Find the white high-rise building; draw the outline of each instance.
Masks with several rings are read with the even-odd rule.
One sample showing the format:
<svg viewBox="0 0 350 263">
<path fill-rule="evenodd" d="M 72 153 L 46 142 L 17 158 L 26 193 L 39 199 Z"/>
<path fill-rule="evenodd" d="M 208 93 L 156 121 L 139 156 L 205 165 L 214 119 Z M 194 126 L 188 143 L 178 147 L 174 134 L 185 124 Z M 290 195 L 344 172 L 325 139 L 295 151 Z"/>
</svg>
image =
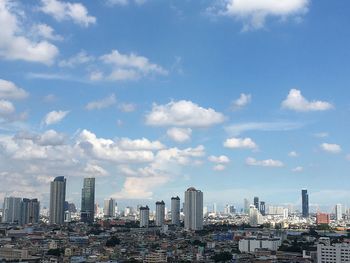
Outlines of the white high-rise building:
<svg viewBox="0 0 350 263">
<path fill-rule="evenodd" d="M 249 214 L 250 202 L 249 200 L 245 198 L 244 201 L 244 212 L 245 214 Z"/>
<path fill-rule="evenodd" d="M 213 212 L 216 216 L 217 212 L 217 205 L 215 202 L 213 205 Z"/>
<path fill-rule="evenodd" d="M 253 205 L 251 205 L 249 211 L 249 223 L 251 226 L 255 226 L 259 225 L 263 223 L 263 219 L 261 214 L 259 210 Z"/>
<path fill-rule="evenodd" d="M 147 206 L 143 207 L 142 205 L 139 209 L 140 213 L 140 227 L 145 227 L 146 229 L 149 225 L 149 207 Z"/>
<path fill-rule="evenodd" d="M 111 199 L 105 199 L 104 202 L 104 207 L 103 209 L 104 217 L 109 218 L 114 218 L 115 216 L 115 210 L 116 204 L 114 199 L 110 198 Z"/>
<path fill-rule="evenodd" d="M 342 220 L 342 206 L 341 204 L 337 204 L 335 207 L 335 213 L 337 222 L 338 221 Z"/>
<path fill-rule="evenodd" d="M 335 263 L 343 263 L 350 262 L 350 244 L 346 243 L 340 243 L 331 245 L 318 244 L 317 247 L 317 262 L 320 263 L 326 262 Z"/>
<path fill-rule="evenodd" d="M 203 193 L 199 190 L 197 190 L 193 187 L 189 187 L 185 193 L 185 204 L 184 208 L 185 216 L 185 229 L 192 230 L 202 230 L 203 228 Z"/>
<path fill-rule="evenodd" d="M 3 217 L 2 221 L 6 223 L 20 223 L 21 215 L 21 203 L 22 199 L 21 198 L 13 197 L 6 197 L 4 198 L 3 211 Z"/>
<path fill-rule="evenodd" d="M 156 226 L 160 226 L 164 225 L 165 217 L 165 204 L 163 200 L 159 202 L 156 202 Z"/>
<path fill-rule="evenodd" d="M 180 225 L 180 198 L 177 196 L 171 198 L 171 214 L 172 224 L 175 225 Z"/>
<path fill-rule="evenodd" d="M 59 176 L 54 179 L 55 180 L 51 182 L 50 189 L 50 224 L 63 224 L 64 222 L 64 207 L 65 203 L 66 187 L 66 180 L 63 176 Z"/>
</svg>

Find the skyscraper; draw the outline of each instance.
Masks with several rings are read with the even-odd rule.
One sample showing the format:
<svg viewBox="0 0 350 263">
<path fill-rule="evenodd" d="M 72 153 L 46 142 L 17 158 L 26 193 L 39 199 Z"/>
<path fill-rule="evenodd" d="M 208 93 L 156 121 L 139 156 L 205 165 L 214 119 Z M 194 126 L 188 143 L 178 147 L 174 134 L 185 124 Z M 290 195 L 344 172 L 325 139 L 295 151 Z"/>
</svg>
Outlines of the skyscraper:
<svg viewBox="0 0 350 263">
<path fill-rule="evenodd" d="M 259 197 L 254 197 L 254 204 L 255 208 L 259 210 Z"/>
<path fill-rule="evenodd" d="M 335 207 L 335 213 L 337 222 L 338 221 L 342 220 L 342 206 L 341 204 L 337 204 Z"/>
<path fill-rule="evenodd" d="M 81 209 L 81 220 L 82 222 L 91 223 L 94 221 L 95 209 L 95 178 L 84 178 L 84 182 L 82 190 Z"/>
<path fill-rule="evenodd" d="M 308 194 L 306 189 L 303 189 L 302 192 L 302 216 L 306 218 L 307 217 L 309 217 L 309 201 Z"/>
<path fill-rule="evenodd" d="M 176 225 L 180 225 L 180 198 L 177 196 L 171 198 L 171 216 L 172 224 Z"/>
<path fill-rule="evenodd" d="M 250 204 L 249 200 L 245 198 L 244 201 L 244 212 L 245 214 L 249 214 Z"/>
<path fill-rule="evenodd" d="M 20 221 L 21 225 L 31 224 L 35 224 L 39 222 L 40 207 L 40 203 L 37 199 L 33 199 L 23 198 L 22 202 L 21 203 L 21 219 Z"/>
<path fill-rule="evenodd" d="M 165 204 L 163 200 L 161 201 L 156 202 L 156 226 L 160 226 L 164 225 L 165 213 Z"/>
<path fill-rule="evenodd" d="M 260 211 L 261 215 L 265 216 L 266 214 L 266 208 L 265 203 L 266 202 L 262 201 L 260 203 Z"/>
<path fill-rule="evenodd" d="M 66 180 L 63 176 L 59 176 L 54 179 L 55 180 L 51 182 L 50 189 L 50 224 L 63 224 L 64 222 L 64 208 L 66 192 Z"/>
<path fill-rule="evenodd" d="M 189 187 L 185 193 L 185 229 L 192 230 L 202 230 L 203 228 L 203 193 L 199 190 L 197 190 L 193 187 Z"/>
<path fill-rule="evenodd" d="M 145 227 L 146 229 L 149 225 L 149 207 L 147 206 L 144 207 L 142 206 L 139 208 L 140 212 L 140 227 Z"/>
<path fill-rule="evenodd" d="M 115 217 L 115 208 L 116 204 L 114 199 L 110 198 L 111 199 L 105 199 L 104 202 L 104 217 L 111 218 Z"/>
<path fill-rule="evenodd" d="M 3 222 L 8 223 L 20 223 L 21 209 L 21 198 L 13 197 L 6 197 L 4 198 L 3 211 Z"/>
</svg>

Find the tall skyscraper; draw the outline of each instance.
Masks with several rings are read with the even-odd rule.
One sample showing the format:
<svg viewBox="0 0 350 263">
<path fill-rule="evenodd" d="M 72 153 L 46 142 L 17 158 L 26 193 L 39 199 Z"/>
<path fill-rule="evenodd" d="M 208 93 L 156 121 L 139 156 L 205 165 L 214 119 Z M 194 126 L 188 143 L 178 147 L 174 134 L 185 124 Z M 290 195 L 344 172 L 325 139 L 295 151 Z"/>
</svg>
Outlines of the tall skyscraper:
<svg viewBox="0 0 350 263">
<path fill-rule="evenodd" d="M 140 227 L 145 227 L 146 229 L 149 225 L 149 207 L 147 206 L 143 207 L 142 205 L 139 209 L 140 213 Z"/>
<path fill-rule="evenodd" d="M 40 203 L 37 199 L 33 199 L 23 198 L 22 202 L 21 203 L 21 219 L 20 221 L 21 225 L 32 224 L 37 224 L 39 221 L 40 207 Z"/>
<path fill-rule="evenodd" d="M 197 190 L 193 187 L 189 187 L 185 193 L 185 225 L 185 229 L 192 230 L 202 230 L 203 228 L 203 193 L 199 190 Z"/>
<path fill-rule="evenodd" d="M 171 216 L 172 224 L 176 225 L 180 225 L 180 198 L 177 196 L 171 198 Z"/>
<path fill-rule="evenodd" d="M 308 194 L 306 189 L 303 189 L 302 192 L 302 216 L 306 218 L 307 217 L 309 217 L 309 201 Z"/>
<path fill-rule="evenodd" d="M 82 222 L 91 223 L 94 221 L 95 209 L 95 178 L 84 178 L 84 182 L 82 190 L 81 211 L 81 220 Z"/>
<path fill-rule="evenodd" d="M 103 209 L 104 213 L 104 217 L 109 218 L 114 218 L 115 216 L 115 208 L 116 204 L 114 199 L 110 198 L 111 199 L 105 199 L 104 202 L 104 207 Z"/>
<path fill-rule="evenodd" d="M 249 214 L 250 205 L 250 201 L 249 200 L 245 198 L 244 201 L 244 212 L 245 214 Z"/>
<path fill-rule="evenodd" d="M 266 202 L 262 201 L 260 203 L 260 211 L 261 215 L 265 216 L 266 214 L 266 210 L 265 203 Z"/>
<path fill-rule="evenodd" d="M 165 204 L 163 200 L 161 201 L 156 202 L 156 226 L 160 226 L 164 225 L 165 213 Z"/>
<path fill-rule="evenodd" d="M 259 197 L 254 197 L 254 204 L 255 208 L 259 210 Z"/>
<path fill-rule="evenodd" d="M 2 221 L 6 223 L 15 223 L 19 224 L 20 223 L 21 211 L 21 198 L 13 197 L 6 197 L 4 198 L 3 211 L 3 217 Z"/>
<path fill-rule="evenodd" d="M 63 224 L 64 222 L 64 214 L 65 208 L 64 210 L 66 191 L 66 180 L 63 176 L 59 176 L 54 179 L 55 180 L 51 182 L 50 189 L 50 224 Z"/>
<path fill-rule="evenodd" d="M 337 222 L 338 221 L 342 220 L 342 206 L 341 204 L 337 204 L 335 207 L 335 213 Z"/>
</svg>

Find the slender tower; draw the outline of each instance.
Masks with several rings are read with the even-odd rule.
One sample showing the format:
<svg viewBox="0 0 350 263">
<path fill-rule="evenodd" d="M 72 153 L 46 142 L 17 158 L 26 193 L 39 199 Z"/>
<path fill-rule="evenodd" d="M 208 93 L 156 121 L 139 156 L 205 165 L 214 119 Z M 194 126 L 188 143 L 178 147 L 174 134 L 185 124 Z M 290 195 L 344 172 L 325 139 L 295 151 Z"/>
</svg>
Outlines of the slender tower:
<svg viewBox="0 0 350 263">
<path fill-rule="evenodd" d="M 173 225 L 180 225 L 180 198 L 177 196 L 171 198 L 171 217 L 172 221 L 171 221 Z"/>
<path fill-rule="evenodd" d="M 193 187 L 189 187 L 185 193 L 185 229 L 190 230 L 202 230 L 203 228 L 203 193 L 199 190 L 197 190 Z"/>
<path fill-rule="evenodd" d="M 66 192 L 66 179 L 62 176 L 58 177 L 57 177 L 51 182 L 50 189 L 50 224 L 63 224 L 64 222 L 64 208 Z"/>
<path fill-rule="evenodd" d="M 84 178 L 84 184 L 82 190 L 81 211 L 81 220 L 82 222 L 91 223 L 94 221 L 95 203 L 95 178 Z"/>
</svg>

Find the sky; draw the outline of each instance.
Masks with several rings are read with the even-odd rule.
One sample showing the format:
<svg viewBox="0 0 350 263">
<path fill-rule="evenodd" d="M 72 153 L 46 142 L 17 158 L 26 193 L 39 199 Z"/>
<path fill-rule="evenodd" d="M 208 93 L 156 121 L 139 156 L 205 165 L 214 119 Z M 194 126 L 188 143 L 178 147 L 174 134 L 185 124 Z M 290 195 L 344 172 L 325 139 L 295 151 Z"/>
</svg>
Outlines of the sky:
<svg viewBox="0 0 350 263">
<path fill-rule="evenodd" d="M 269 205 L 293 204 L 299 209 L 301 205 L 301 189 L 308 188 L 311 207 L 331 212 L 337 202 L 350 207 L 350 145 L 349 140 L 350 88 L 350 18 L 348 14 L 350 2 L 342 0 L 243 0 L 104 0 L 88 1 L 58 0 L 22 1 L 0 0 L 0 200 L 5 196 L 38 197 L 44 206 L 49 202 L 49 182 L 56 176 L 65 176 L 67 180 L 67 199 L 80 207 L 81 188 L 84 177 L 96 177 L 96 201 L 102 205 L 104 198 L 114 197 L 120 205 L 151 204 L 163 199 L 169 205 L 171 196 L 182 195 L 190 185 L 203 191 L 205 205 L 217 204 L 219 208 L 227 204 L 243 205 L 243 198 L 258 196 Z"/>
</svg>

